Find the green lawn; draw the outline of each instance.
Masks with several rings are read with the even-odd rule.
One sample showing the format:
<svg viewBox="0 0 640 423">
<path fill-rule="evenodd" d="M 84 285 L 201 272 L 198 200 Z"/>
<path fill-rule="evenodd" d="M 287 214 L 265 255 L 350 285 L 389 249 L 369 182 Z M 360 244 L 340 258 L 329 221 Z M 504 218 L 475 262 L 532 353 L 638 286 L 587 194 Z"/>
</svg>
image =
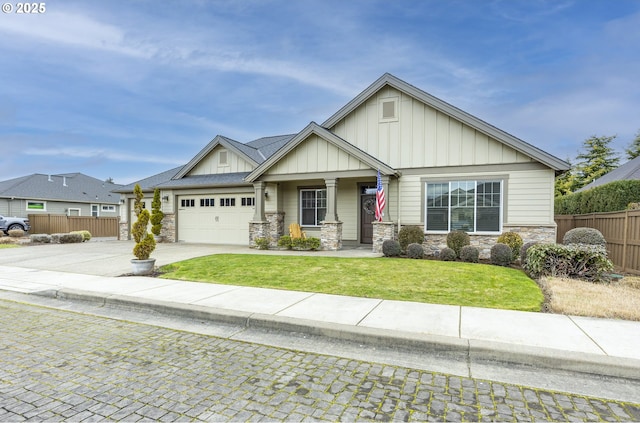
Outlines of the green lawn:
<svg viewBox="0 0 640 423">
<path fill-rule="evenodd" d="M 538 285 L 520 270 L 482 264 L 388 258 L 345 258 L 281 255 L 248 255 L 220 254 L 186 260 L 162 267 L 162 278 L 323 293 L 372 298 L 528 311 L 540 311 L 543 300 L 543 295 Z"/>
<path fill-rule="evenodd" d="M 18 245 L 12 244 L 0 244 L 0 249 L 7 248 L 14 248 L 18 247 Z"/>
</svg>

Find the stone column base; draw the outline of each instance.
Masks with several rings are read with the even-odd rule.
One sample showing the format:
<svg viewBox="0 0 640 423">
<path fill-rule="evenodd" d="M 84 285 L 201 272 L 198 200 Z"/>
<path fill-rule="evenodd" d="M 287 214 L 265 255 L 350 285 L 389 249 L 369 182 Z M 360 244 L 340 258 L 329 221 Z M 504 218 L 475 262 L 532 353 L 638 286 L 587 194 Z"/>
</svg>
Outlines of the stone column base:
<svg viewBox="0 0 640 423">
<path fill-rule="evenodd" d="M 175 213 L 165 213 L 164 217 L 162 221 L 162 228 L 160 234 L 163 238 L 165 242 L 177 242 L 176 236 Z"/>
<path fill-rule="evenodd" d="M 334 251 L 342 249 L 342 232 L 343 222 L 335 221 L 323 221 L 321 228 L 321 249 L 326 250 Z"/>
<path fill-rule="evenodd" d="M 382 245 L 385 240 L 397 240 L 397 224 L 394 222 L 380 222 L 376 221 L 372 223 L 373 227 L 373 244 L 372 251 L 375 253 L 382 253 Z"/>
<path fill-rule="evenodd" d="M 259 238 L 265 238 L 270 239 L 270 230 L 271 224 L 267 221 L 254 221 L 249 223 L 249 247 L 254 249 L 257 245 L 255 240 Z"/>
<path fill-rule="evenodd" d="M 265 213 L 266 218 L 270 225 L 269 233 L 270 241 L 270 246 L 275 247 L 280 237 L 285 234 L 284 220 L 285 218 L 285 212 L 280 211 L 276 212 L 271 212 Z"/>
<path fill-rule="evenodd" d="M 130 238 L 128 222 L 122 222 L 122 220 L 119 224 L 119 240 L 129 240 Z"/>
</svg>

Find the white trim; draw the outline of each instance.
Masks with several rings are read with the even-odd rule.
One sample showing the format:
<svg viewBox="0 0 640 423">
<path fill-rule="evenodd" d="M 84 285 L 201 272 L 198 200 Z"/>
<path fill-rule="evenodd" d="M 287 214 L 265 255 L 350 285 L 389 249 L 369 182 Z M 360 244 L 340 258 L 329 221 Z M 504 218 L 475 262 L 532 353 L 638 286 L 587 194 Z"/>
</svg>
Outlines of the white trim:
<svg viewBox="0 0 640 423">
<path fill-rule="evenodd" d="M 100 215 L 100 206 L 97 204 L 91 204 L 90 207 L 90 212 L 92 217 L 99 217 Z M 94 216 L 94 206 L 95 208 L 95 212 L 96 214 Z"/>
<path fill-rule="evenodd" d="M 471 235 L 494 235 L 501 234 L 503 230 L 503 223 L 505 203 L 504 192 L 504 179 L 501 178 L 497 179 L 488 178 L 474 179 L 467 179 L 436 180 L 428 181 L 424 181 L 424 224 L 423 229 L 426 234 L 446 234 L 452 231 L 451 225 L 452 221 L 451 216 L 451 184 L 457 182 L 474 182 L 474 198 L 473 213 L 474 223 L 473 221 L 474 231 L 466 231 Z M 498 230 L 494 231 L 477 231 L 477 188 L 478 182 L 486 183 L 491 182 L 498 182 L 500 185 L 500 197 Z M 448 184 L 448 188 L 447 192 L 449 196 L 449 200 L 447 206 L 447 230 L 427 230 L 428 220 L 428 190 L 427 188 L 429 184 L 444 184 Z"/>
<path fill-rule="evenodd" d="M 26 211 L 35 212 L 46 212 L 47 210 L 47 203 L 46 201 L 28 200 L 25 202 Z M 42 208 L 31 208 L 30 209 L 29 204 L 42 204 Z"/>
<path fill-rule="evenodd" d="M 72 210 L 76 210 L 78 211 L 78 215 L 76 216 L 80 217 L 82 215 L 81 208 L 70 208 L 68 209 L 67 210 L 67 216 L 72 216 L 71 213 Z"/>
</svg>

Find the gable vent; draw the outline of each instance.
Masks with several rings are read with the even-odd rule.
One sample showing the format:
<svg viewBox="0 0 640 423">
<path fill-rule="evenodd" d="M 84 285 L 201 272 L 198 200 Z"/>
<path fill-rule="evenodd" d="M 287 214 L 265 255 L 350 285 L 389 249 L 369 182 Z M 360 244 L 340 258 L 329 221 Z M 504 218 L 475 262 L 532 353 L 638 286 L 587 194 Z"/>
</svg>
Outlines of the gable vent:
<svg viewBox="0 0 640 423">
<path fill-rule="evenodd" d="M 380 112 L 379 113 L 380 122 L 398 121 L 398 97 L 390 97 L 386 98 L 380 99 L 379 107 Z"/>
</svg>

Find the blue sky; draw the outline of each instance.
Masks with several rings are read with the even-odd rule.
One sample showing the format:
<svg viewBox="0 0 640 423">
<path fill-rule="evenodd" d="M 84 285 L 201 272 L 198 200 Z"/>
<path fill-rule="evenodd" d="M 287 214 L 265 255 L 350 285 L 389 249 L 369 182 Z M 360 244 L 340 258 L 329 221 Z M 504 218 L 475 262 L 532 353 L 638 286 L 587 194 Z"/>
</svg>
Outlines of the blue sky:
<svg viewBox="0 0 640 423">
<path fill-rule="evenodd" d="M 50 174 L 80 172 L 100 179 L 113 178 L 116 183 L 129 183 L 185 163 L 218 134 L 245 142 L 264 136 L 296 133 L 311 121 L 322 122 L 386 71 L 562 159 L 575 158 L 584 139 L 594 135 L 618 135 L 613 146 L 622 154 L 640 129 L 640 1 L 622 0 L 284 0 L 280 1 L 258 0 L 165 0 L 93 1 L 47 0 L 44 14 L 0 13 L 0 180 L 36 173 Z"/>
</svg>

